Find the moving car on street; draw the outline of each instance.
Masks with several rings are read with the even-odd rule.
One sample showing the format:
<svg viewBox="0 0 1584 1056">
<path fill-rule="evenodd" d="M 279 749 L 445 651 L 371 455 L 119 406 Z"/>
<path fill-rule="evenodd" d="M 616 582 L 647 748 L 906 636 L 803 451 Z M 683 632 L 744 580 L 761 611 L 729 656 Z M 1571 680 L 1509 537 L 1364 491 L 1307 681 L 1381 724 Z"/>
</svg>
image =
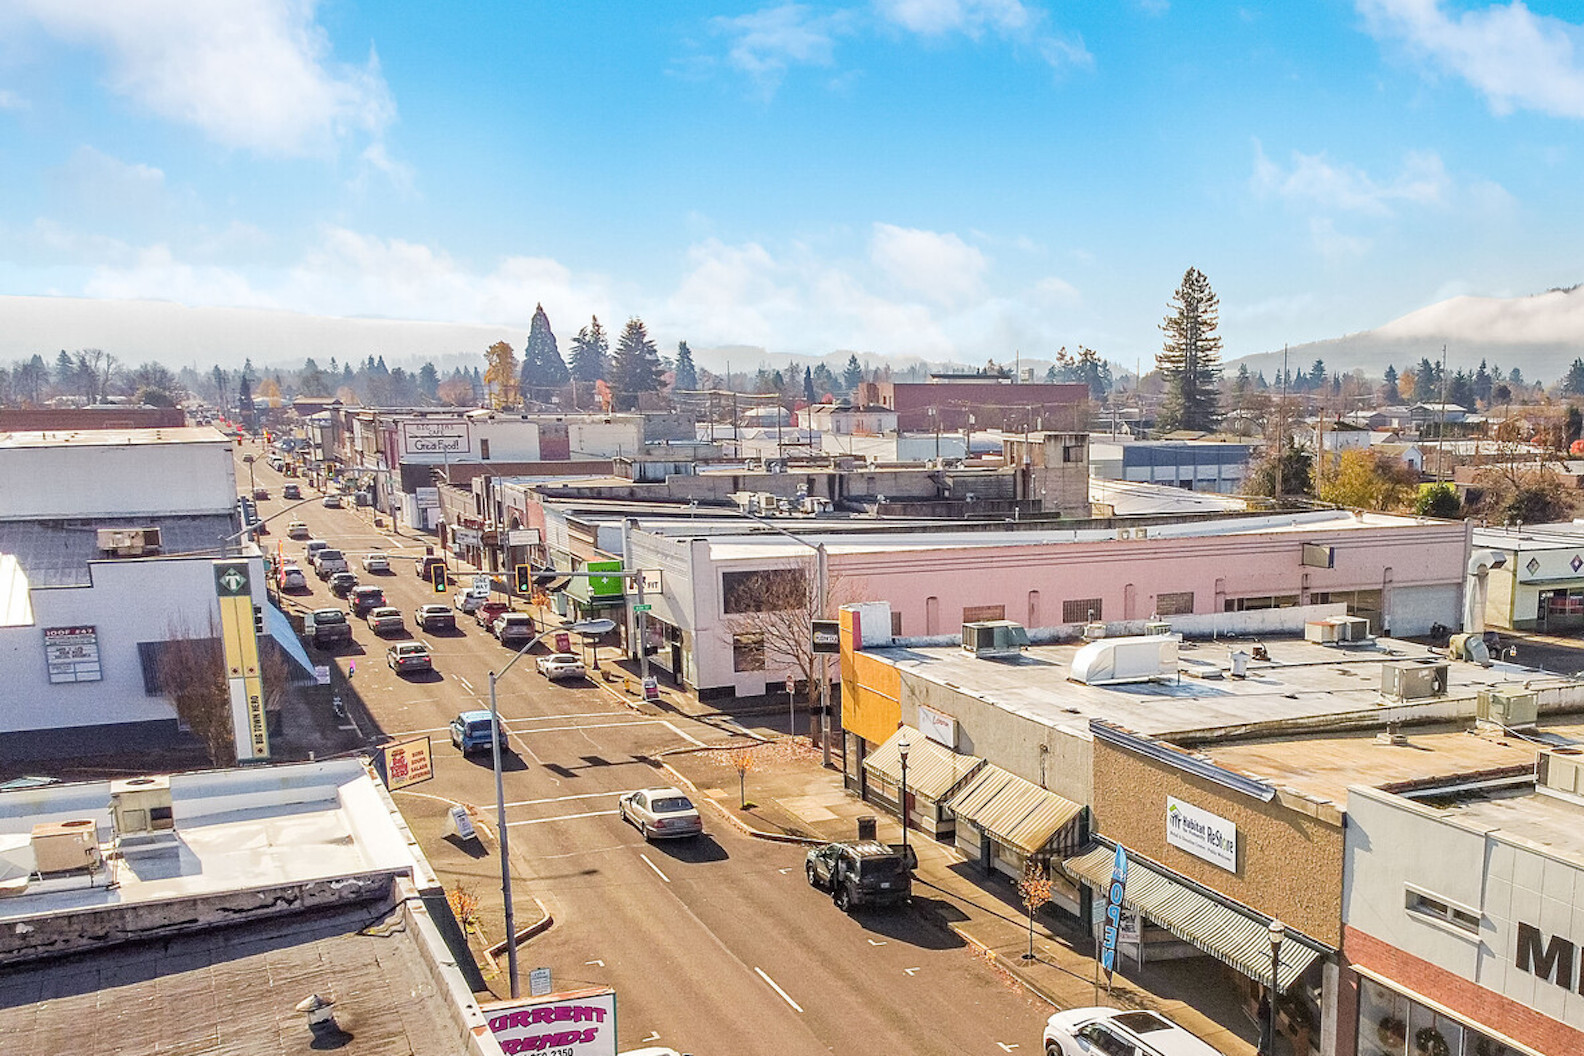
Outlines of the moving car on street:
<svg viewBox="0 0 1584 1056">
<path fill-rule="evenodd" d="M 456 593 L 453 597 L 452 604 L 457 611 L 464 613 L 473 613 L 490 599 L 490 591 L 479 591 L 472 588 L 467 588 Z"/>
<path fill-rule="evenodd" d="M 363 616 L 374 608 L 386 606 L 387 602 L 382 588 L 375 586 L 357 586 L 350 592 L 349 597 L 354 615 Z"/>
<path fill-rule="evenodd" d="M 349 571 L 339 571 L 331 574 L 328 578 L 328 585 L 331 593 L 339 597 L 349 598 L 351 594 L 358 586 L 358 580 L 356 575 Z"/>
<path fill-rule="evenodd" d="M 332 493 L 324 496 L 322 502 L 323 508 L 333 508 L 338 509 L 342 507 L 341 495 Z"/>
<path fill-rule="evenodd" d="M 312 565 L 314 556 L 320 551 L 329 547 L 328 541 L 319 539 L 309 539 L 305 547 L 306 562 Z"/>
<path fill-rule="evenodd" d="M 370 609 L 365 616 L 368 626 L 376 635 L 397 634 L 404 632 L 405 628 L 404 619 L 399 608 L 388 606 L 381 606 Z"/>
<path fill-rule="evenodd" d="M 270 494 L 267 488 L 261 487 L 257 487 L 253 489 L 252 496 L 255 501 L 264 501 L 269 500 Z"/>
<path fill-rule="evenodd" d="M 684 793 L 672 786 L 639 790 L 622 796 L 618 800 L 618 809 L 622 819 L 638 828 L 645 840 L 697 836 L 703 833 L 702 817 L 696 807 Z"/>
<path fill-rule="evenodd" d="M 496 620 L 503 614 L 512 610 L 509 601 L 496 599 L 487 601 L 473 610 L 473 616 L 479 627 L 491 628 Z"/>
<path fill-rule="evenodd" d="M 806 876 L 811 886 L 831 892 L 837 908 L 845 912 L 855 906 L 907 903 L 911 893 L 912 870 L 917 866 L 917 858 L 912 848 L 866 840 L 849 843 L 834 842 L 813 848 L 806 854 Z"/>
<path fill-rule="evenodd" d="M 520 648 L 524 644 L 532 640 L 535 634 L 535 628 L 532 618 L 527 612 L 504 612 L 491 626 L 491 632 L 502 645 Z"/>
<path fill-rule="evenodd" d="M 388 573 L 390 568 L 388 555 L 382 551 L 376 551 L 365 554 L 361 559 L 361 564 L 364 571 L 371 573 L 375 572 Z"/>
<path fill-rule="evenodd" d="M 465 756 L 475 751 L 491 750 L 491 713 L 487 710 L 473 710 L 458 714 L 450 723 L 451 741 Z M 499 730 L 499 744 L 503 753 L 507 748 L 507 736 L 503 723 Z"/>
<path fill-rule="evenodd" d="M 537 658 L 536 665 L 539 672 L 551 681 L 585 678 L 585 668 L 580 658 L 573 654 L 559 653 Z"/>
<path fill-rule="evenodd" d="M 289 500 L 301 500 L 302 496 L 300 486 L 296 484 L 288 484 L 284 485 L 282 494 L 284 499 Z"/>
<path fill-rule="evenodd" d="M 304 617 L 304 634 L 312 644 L 321 649 L 332 649 L 343 644 L 349 644 L 353 639 L 352 630 L 346 614 L 343 610 L 335 608 L 325 608 L 312 611 Z"/>
<path fill-rule="evenodd" d="M 287 534 L 290 539 L 307 539 L 311 536 L 311 531 L 309 527 L 305 522 L 299 521 L 290 521 L 287 527 Z"/>
<path fill-rule="evenodd" d="M 1155 1012 L 1144 1010 L 1130 1011 L 1101 1007 L 1086 1007 L 1057 1012 L 1049 1017 L 1043 1035 L 1045 1056 L 1112 1056 L 1117 1053 L 1132 1056 L 1216 1056 L 1218 1051 L 1188 1031 Z"/>
<path fill-rule="evenodd" d="M 322 579 L 327 580 L 335 574 L 349 572 L 349 567 L 342 551 L 326 547 L 318 550 L 313 554 L 312 561 L 317 574 Z"/>
<path fill-rule="evenodd" d="M 433 630 L 437 629 L 454 630 L 456 626 L 454 613 L 448 606 L 437 604 L 420 605 L 414 612 L 415 625 L 424 630 Z"/>
<path fill-rule="evenodd" d="M 427 645 L 421 642 L 402 642 L 391 645 L 387 650 L 387 665 L 400 675 L 416 672 L 425 672 L 433 670 L 432 660 Z"/>
</svg>

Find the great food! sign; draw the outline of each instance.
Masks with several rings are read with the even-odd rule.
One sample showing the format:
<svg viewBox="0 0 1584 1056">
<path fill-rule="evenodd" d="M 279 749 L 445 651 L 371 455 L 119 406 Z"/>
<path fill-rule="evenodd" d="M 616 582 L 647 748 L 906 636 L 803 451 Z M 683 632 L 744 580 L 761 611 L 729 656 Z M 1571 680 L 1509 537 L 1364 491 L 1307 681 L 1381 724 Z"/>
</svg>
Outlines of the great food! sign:
<svg viewBox="0 0 1584 1056">
<path fill-rule="evenodd" d="M 1166 833 L 1168 843 L 1230 872 L 1237 872 L 1237 831 L 1234 823 L 1195 806 L 1167 796 Z"/>
<path fill-rule="evenodd" d="M 549 1056 L 617 1056 L 616 993 L 605 987 L 485 1006 L 483 1010 L 493 1039 L 507 1056 L 523 1053 L 543 1053 Z"/>
</svg>

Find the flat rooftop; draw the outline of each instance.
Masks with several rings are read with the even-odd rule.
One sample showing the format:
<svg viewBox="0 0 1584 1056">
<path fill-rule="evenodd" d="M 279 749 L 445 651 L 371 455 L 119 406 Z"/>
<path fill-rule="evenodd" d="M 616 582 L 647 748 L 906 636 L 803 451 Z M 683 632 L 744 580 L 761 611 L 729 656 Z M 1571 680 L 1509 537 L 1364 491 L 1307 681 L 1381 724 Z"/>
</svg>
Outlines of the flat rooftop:
<svg viewBox="0 0 1584 1056">
<path fill-rule="evenodd" d="M 189 556 L 216 558 L 244 554 L 252 551 L 252 543 L 240 550 L 234 537 L 228 546 L 225 541 L 237 532 L 234 516 L 229 514 L 126 516 L 75 519 L 68 523 L 57 520 L 0 520 L 0 553 L 12 556 L 32 587 L 91 586 L 90 561 L 160 560 Z M 161 553 L 147 558 L 112 558 L 99 551 L 97 529 L 128 529 L 153 527 L 160 529 Z"/>
<path fill-rule="evenodd" d="M 1168 739 L 1237 735 L 1257 738 L 1262 728 L 1285 736 L 1307 724 L 1318 728 L 1340 725 L 1341 716 L 1387 712 L 1379 692 L 1384 662 L 1445 660 L 1442 654 L 1412 642 L 1379 637 L 1372 644 L 1342 647 L 1321 645 L 1294 638 L 1261 638 L 1271 660 L 1249 662 L 1246 679 L 1233 679 L 1221 673 L 1233 648 L 1249 651 L 1253 638 L 1184 640 L 1179 646 L 1179 677 L 1147 682 L 1099 686 L 1068 681 L 1073 658 L 1083 642 L 1031 646 L 1017 657 L 980 659 L 956 646 L 895 646 L 864 649 L 865 654 L 891 663 L 907 676 L 925 679 L 1023 717 L 1087 737 L 1090 718 L 1104 719 L 1141 734 Z M 1578 692 L 1584 708 L 1584 684 L 1505 662 L 1486 669 L 1472 663 L 1452 662 L 1447 695 L 1419 705 L 1460 698 L 1471 703 L 1481 688 L 1529 682 L 1539 691 Z M 1196 677 L 1188 671 L 1214 668 L 1219 677 Z"/>
<path fill-rule="evenodd" d="M 217 429 L 209 426 L 194 427 L 0 432 L 0 453 L 9 450 L 68 447 L 75 448 L 168 444 L 213 444 L 231 446 L 232 440 Z"/>
<path fill-rule="evenodd" d="M 1549 849 L 1579 861 L 1584 861 L 1584 805 L 1561 797 L 1527 789 L 1516 789 L 1505 791 L 1494 791 L 1441 803 L 1429 797 L 1415 797 L 1422 805 L 1431 807 L 1458 824 L 1495 835 L 1504 835 Z"/>
</svg>

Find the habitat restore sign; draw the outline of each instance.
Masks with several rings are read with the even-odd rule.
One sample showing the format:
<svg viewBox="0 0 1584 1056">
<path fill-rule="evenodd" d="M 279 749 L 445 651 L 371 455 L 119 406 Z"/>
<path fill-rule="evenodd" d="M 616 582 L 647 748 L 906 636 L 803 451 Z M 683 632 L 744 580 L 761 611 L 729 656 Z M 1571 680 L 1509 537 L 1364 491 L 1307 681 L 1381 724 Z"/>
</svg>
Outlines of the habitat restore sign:
<svg viewBox="0 0 1584 1056">
<path fill-rule="evenodd" d="M 1168 843 L 1230 872 L 1237 872 L 1237 830 L 1233 822 L 1173 797 L 1167 796 L 1166 833 Z"/>
</svg>

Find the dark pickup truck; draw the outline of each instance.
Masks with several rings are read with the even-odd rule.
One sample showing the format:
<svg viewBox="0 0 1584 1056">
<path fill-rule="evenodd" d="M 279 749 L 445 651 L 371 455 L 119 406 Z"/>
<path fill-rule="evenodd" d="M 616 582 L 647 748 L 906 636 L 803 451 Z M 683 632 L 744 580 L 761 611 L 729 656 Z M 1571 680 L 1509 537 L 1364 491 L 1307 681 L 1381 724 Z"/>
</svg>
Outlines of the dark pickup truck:
<svg viewBox="0 0 1584 1056">
<path fill-rule="evenodd" d="M 337 646 L 350 643 L 353 639 L 352 627 L 344 610 L 332 608 L 311 611 L 304 618 L 304 635 L 315 646 L 321 649 L 331 649 Z"/>
<path fill-rule="evenodd" d="M 871 840 L 849 843 L 830 843 L 811 849 L 806 856 L 806 873 L 809 883 L 818 889 L 830 891 L 836 906 L 844 912 L 855 906 L 900 904 L 908 902 L 911 892 L 912 871 L 917 867 L 917 858 L 911 846 L 889 845 Z"/>
</svg>

